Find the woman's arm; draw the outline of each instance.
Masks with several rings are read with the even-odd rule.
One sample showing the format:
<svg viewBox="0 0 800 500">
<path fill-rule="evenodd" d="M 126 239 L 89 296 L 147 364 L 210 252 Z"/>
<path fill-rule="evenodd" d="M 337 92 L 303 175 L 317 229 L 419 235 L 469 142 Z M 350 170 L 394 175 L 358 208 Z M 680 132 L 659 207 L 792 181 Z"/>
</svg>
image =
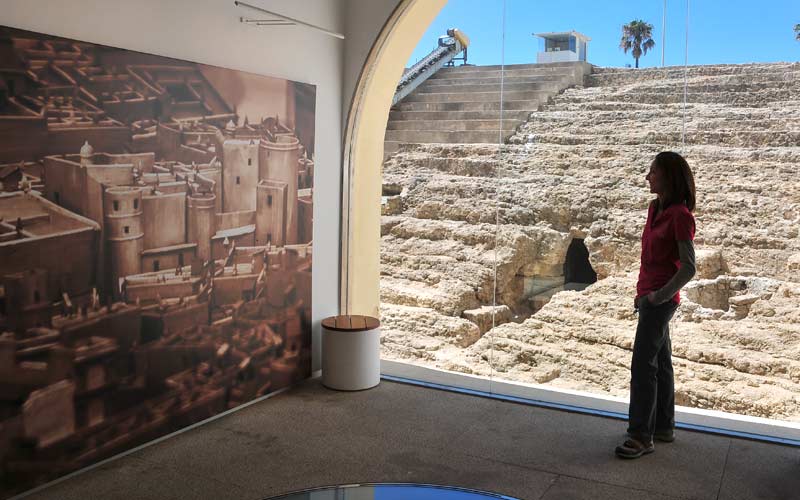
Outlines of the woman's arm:
<svg viewBox="0 0 800 500">
<path fill-rule="evenodd" d="M 673 277 L 660 289 L 648 295 L 648 301 L 655 305 L 659 305 L 669 300 L 685 285 L 690 281 L 695 274 L 696 270 L 694 246 L 692 240 L 677 241 L 681 266 Z"/>
</svg>

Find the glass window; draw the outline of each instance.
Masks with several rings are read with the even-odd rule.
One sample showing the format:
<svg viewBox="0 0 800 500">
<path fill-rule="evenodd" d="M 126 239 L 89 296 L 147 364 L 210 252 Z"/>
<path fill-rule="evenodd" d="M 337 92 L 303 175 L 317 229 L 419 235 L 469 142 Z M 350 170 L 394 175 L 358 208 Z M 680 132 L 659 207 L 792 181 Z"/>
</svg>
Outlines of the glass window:
<svg viewBox="0 0 800 500">
<path fill-rule="evenodd" d="M 490 387 L 507 388 L 506 382 L 628 400 L 632 347 L 639 317 L 633 306 L 641 264 L 641 238 L 651 204 L 658 197 L 646 178 L 655 155 L 665 150 L 680 153 L 692 167 L 697 193 L 695 246 L 698 274 L 681 290 L 681 303 L 670 324 L 677 405 L 789 421 L 800 419 L 798 369 L 800 333 L 784 316 L 798 304 L 789 290 L 800 281 L 794 192 L 800 189 L 793 167 L 797 159 L 797 107 L 800 76 L 796 61 L 800 44 L 791 22 L 791 2 L 780 2 L 762 20 L 758 4 L 734 2 L 724 13 L 702 2 L 690 13 L 685 2 L 605 5 L 579 0 L 569 12 L 521 0 L 507 0 L 490 7 L 463 0 L 450 0 L 420 44 L 408 67 L 430 54 L 445 27 L 460 26 L 470 36 L 469 65 L 438 69 L 391 110 L 387 130 L 382 197 L 381 310 L 386 339 L 382 347 L 385 359 L 491 379 Z M 566 25 L 582 36 L 554 31 Z"/>
</svg>

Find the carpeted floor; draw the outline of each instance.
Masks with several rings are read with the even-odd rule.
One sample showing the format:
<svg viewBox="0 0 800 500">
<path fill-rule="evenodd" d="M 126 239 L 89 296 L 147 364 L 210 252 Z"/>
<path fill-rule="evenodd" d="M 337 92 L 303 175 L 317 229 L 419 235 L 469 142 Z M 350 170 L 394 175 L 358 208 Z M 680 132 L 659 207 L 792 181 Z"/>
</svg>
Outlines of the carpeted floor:
<svg viewBox="0 0 800 500">
<path fill-rule="evenodd" d="M 286 392 L 39 491 L 29 499 L 259 499 L 309 487 L 366 482 L 414 482 L 452 485 L 490 491 L 523 499 L 786 499 L 800 499 L 800 449 L 679 430 L 676 443 L 656 445 L 656 453 L 630 462 L 615 458 L 613 448 L 624 438 L 625 422 L 382 381 L 375 389 L 353 393 L 327 390 L 318 379 L 312 379 Z"/>
</svg>

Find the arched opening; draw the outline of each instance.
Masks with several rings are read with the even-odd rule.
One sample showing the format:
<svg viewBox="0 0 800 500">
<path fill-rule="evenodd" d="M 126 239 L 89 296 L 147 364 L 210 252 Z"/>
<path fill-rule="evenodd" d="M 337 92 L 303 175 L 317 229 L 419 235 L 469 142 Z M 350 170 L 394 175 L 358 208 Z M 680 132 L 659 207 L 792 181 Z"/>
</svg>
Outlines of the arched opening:
<svg viewBox="0 0 800 500">
<path fill-rule="evenodd" d="M 354 92 L 345 131 L 342 213 L 341 286 L 341 309 L 343 313 L 377 315 L 379 306 L 381 187 L 381 166 L 383 159 L 384 132 L 393 96 L 408 59 L 427 28 L 446 4 L 448 0 L 403 0 L 395 9 L 378 36 L 366 60 Z"/>
<path fill-rule="evenodd" d="M 537 118 L 529 116 L 505 150 L 514 154 L 516 173 L 537 172 L 530 184 L 542 187 L 513 199 L 510 187 L 526 183 L 505 181 L 502 199 L 486 195 L 488 182 L 464 180 L 462 192 L 451 188 L 452 199 L 472 198 L 454 210 L 447 201 L 435 205 L 433 196 L 400 197 L 404 187 L 390 176 L 385 184 L 381 182 L 380 130 L 385 122 L 397 72 L 383 69 L 382 62 L 399 67 L 406 57 L 384 58 L 409 8 L 419 2 L 402 2 L 382 32 L 365 66 L 348 121 L 345 154 L 342 267 L 342 312 L 378 315 L 380 276 L 380 206 L 389 220 L 383 225 L 389 239 L 404 234 L 416 235 L 423 224 L 400 226 L 404 212 L 427 222 L 442 213 L 453 214 L 454 223 L 442 225 L 445 231 L 472 217 L 488 227 L 490 223 L 539 227 L 512 241 L 516 243 L 530 238 L 535 244 L 518 246 L 520 256 L 537 256 L 519 268 L 522 258 L 498 263 L 493 277 L 488 273 L 462 272 L 458 279 L 487 275 L 494 286 L 473 287 L 475 301 L 469 293 L 458 294 L 446 282 L 447 274 L 456 275 L 452 268 L 441 264 L 443 280 L 429 272 L 415 272 L 412 281 L 423 284 L 418 288 L 397 286 L 397 306 L 417 307 L 408 297 L 429 300 L 424 306 L 434 313 L 412 317 L 420 311 L 405 309 L 396 314 L 406 323 L 396 322 L 416 334 L 424 324 L 434 324 L 438 334 L 444 329 L 439 319 L 451 315 L 453 336 L 463 345 L 476 346 L 463 359 L 483 361 L 490 376 L 545 384 L 557 376 L 566 382 L 587 363 L 608 362 L 609 369 L 595 369 L 594 375 L 576 382 L 589 389 L 580 401 L 588 407 L 610 409 L 606 399 L 596 400 L 593 392 L 606 395 L 612 383 L 618 395 L 627 388 L 628 376 L 612 361 L 621 350 L 630 349 L 630 340 L 616 332 L 634 330 L 637 319 L 630 306 L 639 262 L 639 233 L 630 227 L 644 222 L 644 209 L 633 206 L 630 187 L 641 181 L 641 173 L 620 169 L 654 153 L 654 148 L 679 150 L 685 145 L 713 145 L 721 149 L 705 157 L 698 178 L 705 177 L 705 186 L 717 187 L 705 165 L 710 162 L 725 172 L 723 150 L 734 157 L 754 144 L 770 145 L 772 140 L 748 123 L 732 120 L 726 127 L 738 126 L 748 141 L 720 143 L 721 135 L 696 125 L 707 112 L 702 106 L 688 107 L 694 88 L 722 109 L 735 108 L 747 92 L 752 92 L 750 67 L 708 64 L 697 67 L 634 70 L 610 65 L 593 67 L 588 82 L 540 109 Z M 674 322 L 684 339 L 708 338 L 707 343 L 716 342 L 731 329 L 731 321 L 777 317 L 776 309 L 765 301 L 771 300 L 789 302 L 763 284 L 742 286 L 741 279 L 732 274 L 723 280 L 699 283 L 684 290 L 682 308 Z M 710 381 L 726 378 L 754 381 L 741 386 L 759 387 L 760 368 L 722 366 L 698 349 L 681 377 L 699 393 L 711 391 L 719 395 L 715 409 L 733 407 L 724 401 L 745 401 L 730 384 L 717 388 Z M 497 326 L 496 306 L 508 306 L 515 291 L 533 299 L 532 311 L 548 303 L 548 307 L 522 327 L 507 325 L 496 334 L 504 340 L 495 344 L 484 325 Z M 495 171 L 493 153 L 488 147 L 469 161 L 461 162 L 454 175 L 490 178 Z M 762 201 L 754 196 L 749 205 L 735 205 L 746 194 L 719 189 L 714 191 L 730 215 L 749 210 L 756 217 L 762 217 Z M 625 124 L 653 122 L 641 109 L 658 111 L 658 132 L 633 139 L 615 135 Z M 770 259 L 771 275 L 791 281 L 799 268 L 797 255 L 785 251 L 779 259 Z M 743 233 L 740 242 L 704 239 L 699 241 L 707 253 L 729 248 L 739 256 L 748 254 L 750 241 Z M 698 254 L 698 276 L 714 277 L 722 274 L 723 265 L 711 263 L 710 254 Z M 713 425 L 780 436 L 780 430 L 728 422 L 721 418 Z M 421 261 L 420 245 L 414 240 L 404 247 L 414 252 L 399 275 Z M 773 220 L 783 221 L 793 216 L 784 201 L 776 201 Z M 772 73 L 774 87 L 780 87 L 785 64 L 758 69 Z M 537 394 L 534 399 L 575 402 L 572 398 L 548 389 L 545 395 Z M 550 40 L 543 40 L 542 57 L 556 58 L 573 48 L 550 50 Z M 491 218 L 471 209 L 481 201 L 490 209 L 496 204 L 502 208 Z M 735 230 L 725 216 L 715 223 L 720 235 Z M 565 130 L 585 130 L 578 144 L 570 143 Z M 759 275 L 763 272 L 740 262 L 741 276 Z M 431 147 L 432 153 L 420 161 L 435 162 L 446 155 Z M 450 255 L 430 253 L 445 263 L 452 257 L 453 246 L 441 245 Z M 423 294 L 436 287 L 446 299 L 439 301 Z M 729 89 L 724 93 L 707 92 L 710 78 L 716 87 Z M 723 347 L 733 353 L 742 348 L 734 339 Z M 411 157 L 423 149 L 408 147 L 399 153 Z M 453 375 L 452 385 L 483 383 L 472 379 L 467 383 Z M 424 17 L 414 19 L 420 33 L 427 25 Z M 397 161 L 398 169 L 409 171 L 409 162 Z M 763 416 L 763 407 L 751 406 L 755 416 Z M 415 199 L 428 204 L 415 213 Z M 472 374 L 473 366 L 462 363 L 463 373 Z M 522 342 L 514 345 L 504 341 L 513 335 Z M 772 98 L 776 103 L 784 99 L 776 89 Z M 384 87 L 373 87 L 377 78 L 383 79 Z M 586 161 L 591 158 L 592 172 L 586 173 Z M 585 240 L 571 238 L 576 233 L 587 235 Z M 576 355 L 564 355 L 577 344 Z M 778 420 L 785 416 L 776 404 Z M 518 76 L 507 85 L 520 85 Z M 575 194 L 563 195 L 567 185 Z M 587 317 L 599 320 L 590 326 Z M 592 287 L 599 275 L 604 280 Z M 773 122 L 769 114 L 762 123 Z M 539 180 L 551 176 L 549 184 Z M 614 120 L 597 119 L 614 115 Z M 591 191 L 603 192 L 598 198 Z M 499 177 L 514 177 L 503 172 Z M 613 407 L 622 412 L 622 404 Z M 696 347 L 687 343 L 694 354 Z M 393 263 L 407 256 L 399 255 Z"/>
<path fill-rule="evenodd" d="M 592 267 L 589 258 L 589 252 L 582 239 L 575 238 L 571 242 L 568 248 L 565 259 L 563 268 L 564 280 L 564 288 L 568 290 L 580 290 L 597 281 L 597 274 Z"/>
</svg>

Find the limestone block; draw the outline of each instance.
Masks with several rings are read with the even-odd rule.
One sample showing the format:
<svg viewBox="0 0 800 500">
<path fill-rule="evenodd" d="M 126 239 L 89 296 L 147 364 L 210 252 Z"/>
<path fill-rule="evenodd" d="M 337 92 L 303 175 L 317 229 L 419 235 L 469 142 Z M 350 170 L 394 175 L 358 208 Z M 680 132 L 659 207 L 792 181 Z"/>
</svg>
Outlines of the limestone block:
<svg viewBox="0 0 800 500">
<path fill-rule="evenodd" d="M 382 186 L 382 192 L 383 196 L 389 196 L 400 195 L 403 189 L 402 185 L 397 182 L 384 182 Z"/>
<path fill-rule="evenodd" d="M 731 291 L 730 286 L 728 281 L 717 279 L 707 279 L 705 280 L 696 280 L 691 282 L 684 287 L 683 292 L 687 298 L 705 308 L 724 311 L 728 310 L 729 304 L 729 298 Z"/>
<path fill-rule="evenodd" d="M 404 203 L 402 195 L 395 195 L 393 196 L 383 196 L 381 206 L 381 215 L 385 216 L 401 214 L 404 210 Z"/>
<path fill-rule="evenodd" d="M 386 345 L 384 352 L 402 352 L 413 358 L 427 357 L 430 353 L 442 350 L 446 345 L 453 345 L 464 348 L 475 343 L 482 335 L 476 324 L 463 318 L 450 316 L 441 314 L 430 308 L 407 306 L 384 303 L 381 306 L 381 325 L 382 343 Z"/>
<path fill-rule="evenodd" d="M 732 306 L 748 306 L 752 304 L 760 298 L 758 295 L 752 294 L 747 294 L 743 295 L 734 296 L 729 298 L 729 304 Z"/>
<path fill-rule="evenodd" d="M 559 275 L 557 276 L 533 276 L 535 277 L 525 279 L 525 296 L 532 297 L 549 291 L 558 288 L 558 291 L 562 290 L 564 285 L 564 275 Z"/>
<path fill-rule="evenodd" d="M 753 294 L 747 294 L 730 297 L 729 299 L 730 309 L 733 314 L 735 319 L 741 319 L 746 317 L 750 310 L 750 306 L 760 298 L 759 295 Z"/>
<path fill-rule="evenodd" d="M 465 310 L 461 315 L 466 319 L 478 325 L 481 336 L 491 329 L 493 325 L 497 326 L 501 324 L 506 323 L 511 320 L 512 312 L 508 306 L 503 305 L 497 306 L 483 306 L 477 309 Z"/>
<path fill-rule="evenodd" d="M 402 218 L 398 217 L 393 217 L 385 216 L 381 218 L 381 235 L 382 237 L 390 234 L 391 230 L 396 226 L 402 222 Z"/>
<path fill-rule="evenodd" d="M 792 255 L 788 258 L 787 265 L 787 269 L 790 270 L 800 270 L 800 253 L 797 253 Z"/>
<path fill-rule="evenodd" d="M 696 261 L 696 274 L 695 278 L 708 279 L 712 279 L 717 277 L 724 272 L 726 269 L 721 250 L 717 249 L 696 249 L 695 253 Z"/>
</svg>

